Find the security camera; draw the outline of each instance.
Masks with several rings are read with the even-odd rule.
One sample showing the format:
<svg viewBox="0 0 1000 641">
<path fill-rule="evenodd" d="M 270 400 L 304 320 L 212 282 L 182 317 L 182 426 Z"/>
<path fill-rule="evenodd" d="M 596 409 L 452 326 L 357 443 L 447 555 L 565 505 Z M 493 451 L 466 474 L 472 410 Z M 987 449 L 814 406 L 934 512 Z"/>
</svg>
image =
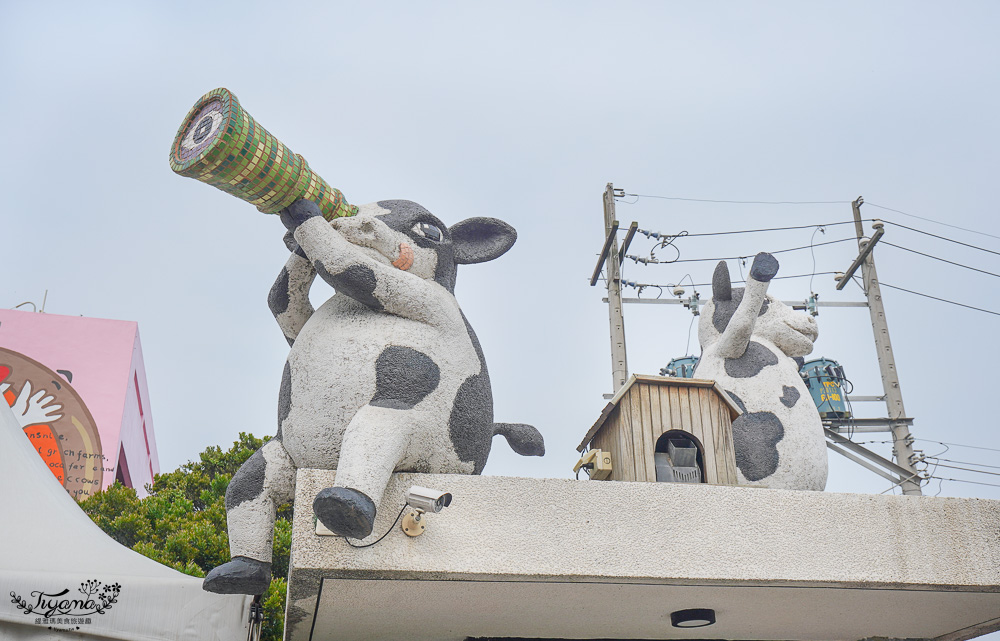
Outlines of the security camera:
<svg viewBox="0 0 1000 641">
<path fill-rule="evenodd" d="M 444 507 L 448 507 L 452 501 L 452 494 L 420 486 L 412 486 L 406 495 L 406 503 L 413 508 L 420 512 L 430 512 L 437 513 L 441 511 Z"/>
</svg>

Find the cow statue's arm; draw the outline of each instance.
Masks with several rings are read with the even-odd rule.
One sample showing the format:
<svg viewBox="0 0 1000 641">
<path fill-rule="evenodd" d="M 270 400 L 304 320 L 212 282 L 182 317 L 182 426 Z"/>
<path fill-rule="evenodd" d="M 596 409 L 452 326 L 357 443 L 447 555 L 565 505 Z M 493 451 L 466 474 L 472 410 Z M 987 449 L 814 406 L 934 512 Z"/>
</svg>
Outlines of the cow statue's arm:
<svg viewBox="0 0 1000 641">
<path fill-rule="evenodd" d="M 760 253 L 755 256 L 746 285 L 743 298 L 716 345 L 719 355 L 725 358 L 738 358 L 744 354 L 750 342 L 756 320 L 765 301 L 770 280 L 775 276 L 778 270 L 778 262 L 770 253 Z"/>
<path fill-rule="evenodd" d="M 375 259 L 347 240 L 323 218 L 317 205 L 311 201 L 300 200 L 281 212 L 282 221 L 292 232 L 295 239 L 320 277 L 338 291 L 374 310 L 433 324 L 436 312 L 442 312 L 427 302 L 434 295 L 428 282 Z"/>
<path fill-rule="evenodd" d="M 290 231 L 285 237 L 285 243 L 291 252 L 290 256 L 271 289 L 268 296 L 268 305 L 290 346 L 293 343 L 299 332 L 315 310 L 309 299 L 309 290 L 315 278 L 316 270 L 296 242 Z"/>
</svg>

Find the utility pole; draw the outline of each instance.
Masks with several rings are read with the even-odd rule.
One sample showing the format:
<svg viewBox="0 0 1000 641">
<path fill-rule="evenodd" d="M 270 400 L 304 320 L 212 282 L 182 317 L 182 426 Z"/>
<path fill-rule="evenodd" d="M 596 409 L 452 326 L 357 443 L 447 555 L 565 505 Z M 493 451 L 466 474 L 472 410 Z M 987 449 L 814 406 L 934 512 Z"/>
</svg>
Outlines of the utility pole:
<svg viewBox="0 0 1000 641">
<path fill-rule="evenodd" d="M 628 373 L 624 323 L 622 309 L 620 270 L 620 261 L 616 236 L 618 225 L 615 209 L 615 191 L 612 183 L 608 183 L 603 194 L 603 204 L 605 235 L 605 245 L 607 265 L 607 280 L 613 383 L 613 394 L 624 386 Z"/>
<path fill-rule="evenodd" d="M 892 347 L 890 341 L 879 282 L 872 252 L 868 251 L 861 265 L 864 292 L 867 297 L 890 426 L 893 442 L 893 451 L 897 464 L 911 473 L 910 478 L 904 477 L 900 483 L 904 495 L 921 495 L 920 478 L 914 466 L 914 451 L 912 445 L 913 441 L 906 423 L 900 420 L 906 418 Z M 860 212 L 860 208 L 864 201 L 861 197 L 851 203 L 860 252 L 864 254 L 870 241 L 864 240 L 865 233 Z"/>
</svg>

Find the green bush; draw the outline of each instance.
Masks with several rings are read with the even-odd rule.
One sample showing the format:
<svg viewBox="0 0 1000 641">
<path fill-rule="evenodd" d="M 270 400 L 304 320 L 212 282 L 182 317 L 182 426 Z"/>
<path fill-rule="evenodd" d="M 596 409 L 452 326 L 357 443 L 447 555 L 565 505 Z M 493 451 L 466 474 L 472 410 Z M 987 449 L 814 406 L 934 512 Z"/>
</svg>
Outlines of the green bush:
<svg viewBox="0 0 1000 641">
<path fill-rule="evenodd" d="M 227 452 L 213 445 L 201 453 L 198 461 L 188 462 L 173 472 L 157 475 L 147 497 L 139 500 L 135 491 L 116 482 L 106 490 L 89 497 L 79 504 L 98 526 L 119 543 L 163 564 L 195 577 L 203 577 L 208 571 L 230 559 L 224 498 L 230 480 L 243 463 L 268 440 L 241 432 L 239 438 Z M 278 641 L 282 638 L 291 535 L 291 505 L 279 506 L 275 527 L 273 577 L 269 589 L 262 597 L 265 617 L 262 638 L 267 641 Z"/>
</svg>

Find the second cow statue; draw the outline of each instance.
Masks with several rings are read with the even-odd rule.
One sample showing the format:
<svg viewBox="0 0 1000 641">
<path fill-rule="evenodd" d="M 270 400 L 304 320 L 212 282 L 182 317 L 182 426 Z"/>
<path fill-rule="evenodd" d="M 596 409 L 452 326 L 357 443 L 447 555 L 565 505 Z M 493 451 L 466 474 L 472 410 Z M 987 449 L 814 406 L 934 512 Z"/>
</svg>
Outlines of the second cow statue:
<svg viewBox="0 0 1000 641">
<path fill-rule="evenodd" d="M 769 283 L 778 271 L 778 261 L 770 254 L 760 253 L 754 259 L 745 288 L 733 288 L 725 261 L 718 264 L 713 277 L 713 298 L 703 309 L 699 323 L 699 337 L 703 352 L 694 374 L 696 378 L 717 380 L 744 412 L 732 424 L 735 455 L 740 484 L 799 490 L 824 490 L 827 478 L 827 457 L 822 422 L 799 372 L 801 358 L 811 352 L 818 333 L 816 321 L 806 313 L 797 312 L 767 293 Z"/>
<path fill-rule="evenodd" d="M 482 350 L 454 295 L 457 265 L 485 262 L 500 257 L 516 242 L 516 232 L 508 223 L 492 218 L 471 218 L 448 227 L 420 205 L 406 200 L 382 201 L 362 206 L 356 216 L 326 221 L 313 201 L 299 200 L 280 214 L 292 254 L 269 295 L 269 305 L 291 346 L 279 392 L 277 436 L 255 453 L 233 477 L 225 498 L 232 560 L 209 572 L 203 586 L 211 592 L 261 594 L 270 582 L 273 529 L 276 506 L 293 500 L 297 468 L 336 469 L 336 485 L 319 492 L 312 505 L 318 519 L 337 535 L 361 539 L 369 535 L 388 480 L 394 471 L 479 474 L 485 465 L 494 435 L 504 435 L 515 453 L 537 456 L 544 454 L 543 438 L 532 425 L 494 423 L 491 385 Z M 316 273 L 337 292 L 316 311 L 310 305 L 308 294 Z"/>
</svg>

